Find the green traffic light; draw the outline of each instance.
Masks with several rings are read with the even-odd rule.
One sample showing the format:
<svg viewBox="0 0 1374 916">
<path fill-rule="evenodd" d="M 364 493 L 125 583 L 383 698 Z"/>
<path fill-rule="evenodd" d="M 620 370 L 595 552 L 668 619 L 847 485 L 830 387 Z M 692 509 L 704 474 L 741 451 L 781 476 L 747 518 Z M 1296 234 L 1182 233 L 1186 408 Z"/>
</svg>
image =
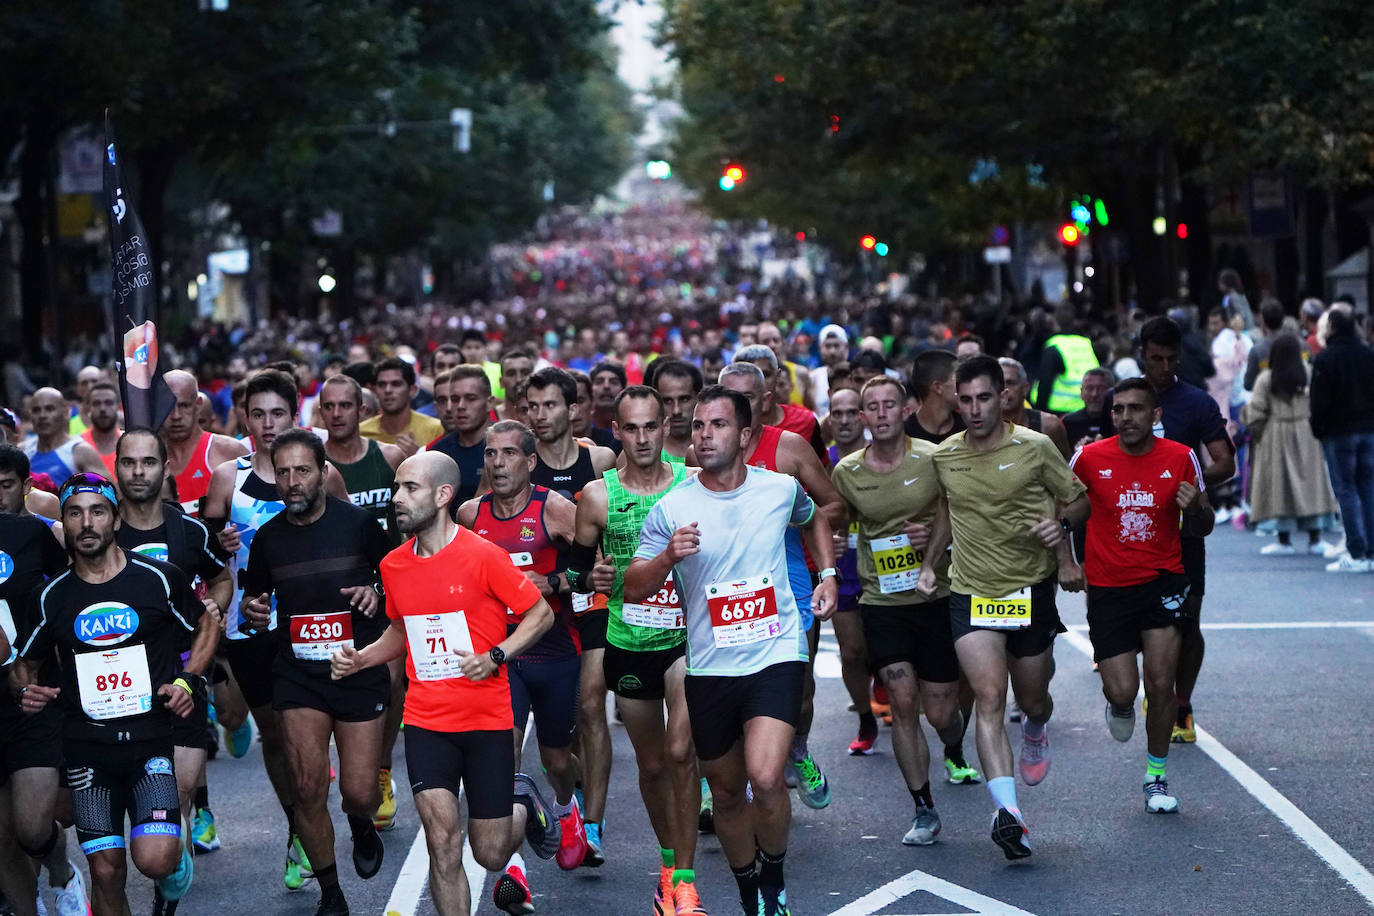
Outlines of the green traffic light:
<svg viewBox="0 0 1374 916">
<path fill-rule="evenodd" d="M 1094 203 L 1094 214 L 1096 222 L 1101 226 L 1107 226 L 1109 222 L 1107 209 L 1103 200 L 1099 198 Z"/>
<path fill-rule="evenodd" d="M 885 257 L 889 252 L 889 246 L 883 242 L 878 242 L 874 247 L 874 252 L 880 257 Z"/>
</svg>

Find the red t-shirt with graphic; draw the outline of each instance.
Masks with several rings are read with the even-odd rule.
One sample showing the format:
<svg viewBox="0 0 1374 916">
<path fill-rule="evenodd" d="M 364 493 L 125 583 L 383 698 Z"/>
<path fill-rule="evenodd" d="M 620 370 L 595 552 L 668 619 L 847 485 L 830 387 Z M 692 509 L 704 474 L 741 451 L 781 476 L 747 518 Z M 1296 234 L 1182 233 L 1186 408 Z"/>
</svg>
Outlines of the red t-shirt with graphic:
<svg viewBox="0 0 1374 916">
<path fill-rule="evenodd" d="M 1177 502 L 1178 486 L 1185 481 L 1203 490 L 1202 470 L 1192 449 L 1167 439 L 1155 437 L 1150 452 L 1137 456 L 1123 451 L 1116 436 L 1085 445 L 1073 457 L 1069 465 L 1087 488 L 1092 511 L 1087 523 L 1084 571 L 1089 585 L 1104 587 L 1123 587 L 1145 583 L 1165 571 L 1183 573 L 1179 533 L 1181 512 Z"/>
</svg>

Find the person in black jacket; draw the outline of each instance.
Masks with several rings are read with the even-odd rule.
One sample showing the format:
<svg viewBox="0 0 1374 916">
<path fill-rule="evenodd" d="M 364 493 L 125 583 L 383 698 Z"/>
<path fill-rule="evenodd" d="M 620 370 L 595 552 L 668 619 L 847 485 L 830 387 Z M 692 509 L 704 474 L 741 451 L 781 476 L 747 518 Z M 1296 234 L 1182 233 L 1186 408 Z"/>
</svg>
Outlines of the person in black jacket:
<svg viewBox="0 0 1374 916">
<path fill-rule="evenodd" d="M 1330 329 L 1325 348 L 1312 359 L 1310 426 L 1315 437 L 1320 440 L 1346 532 L 1347 552 L 1326 567 L 1329 572 L 1374 572 L 1374 440 L 1374 350 L 1358 337 L 1354 315 L 1347 307 L 1335 306 L 1326 314 Z"/>
</svg>

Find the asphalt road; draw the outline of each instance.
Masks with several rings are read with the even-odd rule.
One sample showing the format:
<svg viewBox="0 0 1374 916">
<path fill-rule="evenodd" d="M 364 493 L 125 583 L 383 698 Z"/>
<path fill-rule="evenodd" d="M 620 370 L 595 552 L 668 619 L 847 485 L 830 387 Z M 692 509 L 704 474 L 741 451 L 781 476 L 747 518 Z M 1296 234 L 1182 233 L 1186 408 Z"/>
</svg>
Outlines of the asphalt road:
<svg viewBox="0 0 1374 916">
<path fill-rule="evenodd" d="M 1368 787 L 1374 766 L 1374 706 L 1369 685 L 1374 651 L 1374 577 L 1326 574 L 1320 558 L 1261 558 L 1262 538 L 1228 528 L 1211 537 L 1208 591 L 1204 611 L 1209 653 L 1193 706 L 1204 734 L 1197 745 L 1173 748 L 1168 775 L 1182 806 L 1178 816 L 1147 815 L 1140 788 L 1145 752 L 1142 724 L 1129 744 L 1117 744 L 1106 732 L 1100 688 L 1087 656 L 1081 597 L 1061 596 L 1061 614 L 1075 632 L 1057 642 L 1051 776 L 1035 788 L 1018 787 L 1032 833 L 1033 858 L 1009 864 L 987 837 L 992 804 L 984 787 L 934 784 L 944 830 L 932 848 L 902 847 L 912 808 L 883 734 L 871 757 L 846 756 L 856 723 L 840 681 L 833 639 L 826 630 L 811 747 L 830 780 L 834 802 L 819 812 L 795 803 L 786 880 L 793 913 L 853 916 L 968 913 L 1039 914 L 1369 913 L 1374 907 L 1374 836 Z M 312 882 L 293 894 L 280 884 L 285 827 L 254 748 L 244 760 L 221 757 L 210 764 L 211 799 L 225 846 L 197 860 L 196 882 L 180 914 L 313 914 L 319 895 Z M 535 904 L 540 914 L 649 914 L 656 873 L 656 846 L 638 797 L 633 756 L 622 728 L 613 727 L 615 754 L 605 839 L 606 866 L 569 873 L 528 855 Z M 396 828 L 385 836 L 387 860 L 379 875 L 364 883 L 348 868 L 347 829 L 333 797 L 344 886 L 354 913 L 433 914 L 422 880 L 425 862 L 403 768 L 397 767 L 400 811 Z M 734 885 L 714 837 L 702 837 L 697 861 L 698 887 L 710 913 L 738 913 Z M 150 883 L 135 874 L 129 886 L 134 913 L 150 913 Z M 474 912 L 491 913 L 489 876 L 485 880 Z"/>
</svg>

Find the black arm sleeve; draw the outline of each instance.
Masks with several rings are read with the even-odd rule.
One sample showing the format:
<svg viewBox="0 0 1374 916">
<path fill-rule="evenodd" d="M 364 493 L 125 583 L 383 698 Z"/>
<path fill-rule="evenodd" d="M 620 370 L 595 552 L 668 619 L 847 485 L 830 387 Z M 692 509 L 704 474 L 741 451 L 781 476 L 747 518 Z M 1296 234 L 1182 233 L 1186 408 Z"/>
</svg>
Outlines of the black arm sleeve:
<svg viewBox="0 0 1374 916">
<path fill-rule="evenodd" d="M 570 584 L 575 591 L 587 591 L 585 578 L 595 564 L 597 550 L 595 546 L 585 546 L 574 541 L 563 553 L 566 559 L 566 569 Z"/>
</svg>

